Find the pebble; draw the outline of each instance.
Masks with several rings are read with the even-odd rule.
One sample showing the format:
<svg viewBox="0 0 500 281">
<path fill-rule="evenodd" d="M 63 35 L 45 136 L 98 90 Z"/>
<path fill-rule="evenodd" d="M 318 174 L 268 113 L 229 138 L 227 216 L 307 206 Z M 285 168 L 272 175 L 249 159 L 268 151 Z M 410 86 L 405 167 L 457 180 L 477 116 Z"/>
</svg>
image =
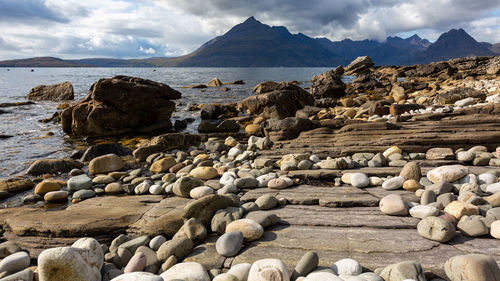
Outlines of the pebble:
<svg viewBox="0 0 500 281">
<path fill-rule="evenodd" d="M 106 194 L 119 194 L 124 192 L 124 190 L 122 186 L 119 182 L 114 182 L 107 185 L 106 184 L 105 190 Z"/>
<path fill-rule="evenodd" d="M 192 189 L 189 194 L 190 194 L 190 197 L 194 199 L 198 199 L 208 195 L 214 194 L 214 190 L 211 187 L 207 186 L 200 186 Z"/>
<path fill-rule="evenodd" d="M 215 277 L 212 281 L 240 281 L 237 277 L 231 274 L 225 273 L 223 273 L 216 276 Z"/>
<path fill-rule="evenodd" d="M 274 178 L 276 179 L 271 179 L 267 184 L 267 186 L 268 188 L 278 190 L 285 189 L 289 186 L 287 181 L 282 178 Z"/>
<path fill-rule="evenodd" d="M 395 153 L 397 153 L 402 154 L 402 150 L 398 147 L 397 146 L 393 146 L 389 148 L 382 153 L 385 158 L 386 156 L 386 158 Z"/>
<path fill-rule="evenodd" d="M 403 177 L 407 180 L 412 180 L 419 181 L 421 177 L 421 170 L 419 165 L 415 162 L 410 162 L 406 164 L 405 164 L 399 175 Z"/>
<path fill-rule="evenodd" d="M 473 161 L 476 156 L 475 153 L 468 151 L 461 151 L 456 154 L 456 156 L 457 160 L 467 162 Z"/>
<path fill-rule="evenodd" d="M 163 281 L 165 280 L 161 277 L 157 275 L 147 272 L 134 272 L 130 273 L 126 273 L 121 275 L 111 280 L 114 281 Z"/>
<path fill-rule="evenodd" d="M 286 281 L 291 280 L 286 266 L 281 260 L 277 259 L 262 259 L 254 262 L 250 268 L 249 275 L 247 281 L 261 281 L 265 280 L 282 281 Z"/>
<path fill-rule="evenodd" d="M 471 204 L 458 201 L 454 201 L 450 203 L 445 207 L 444 212 L 445 212 L 453 216 L 458 220 L 460 220 L 462 216 L 466 215 L 470 216 L 471 215 L 479 215 L 479 209 L 478 207 Z"/>
<path fill-rule="evenodd" d="M 328 272 L 314 272 L 309 274 L 302 280 L 305 281 L 320 281 L 318 280 L 325 281 L 343 281 L 341 278 L 332 273 Z"/>
<path fill-rule="evenodd" d="M 167 260 L 170 256 L 174 255 L 177 259 L 181 260 L 190 254 L 192 250 L 194 245 L 192 240 L 188 238 L 182 237 L 176 237 L 169 241 L 168 241 L 161 245 L 157 252 L 157 257 L 159 261 L 163 262 Z"/>
<path fill-rule="evenodd" d="M 382 212 L 383 213 L 388 215 L 403 216 L 408 215 L 408 210 L 407 205 L 401 195 L 392 193 L 384 197 L 380 200 L 379 207 Z"/>
<path fill-rule="evenodd" d="M 369 177 L 369 185 L 372 186 L 381 186 L 383 183 L 384 182 L 380 177 L 372 176 L 373 177 Z"/>
<path fill-rule="evenodd" d="M 238 254 L 243 244 L 243 235 L 241 231 L 231 231 L 233 232 L 228 232 L 219 237 L 216 242 L 216 250 L 219 255 L 226 257 L 232 257 Z"/>
<path fill-rule="evenodd" d="M 500 220 L 498 220 L 491 223 L 491 227 L 490 234 L 491 236 L 497 239 L 500 239 Z"/>
<path fill-rule="evenodd" d="M 427 172 L 427 177 L 431 182 L 436 183 L 442 181 L 449 182 L 453 182 L 458 180 L 462 178 L 468 174 L 470 170 L 466 167 L 461 165 L 450 165 L 446 166 L 441 166 L 433 169 Z"/>
<path fill-rule="evenodd" d="M 488 185 L 487 184 L 486 191 L 487 192 L 493 194 L 500 192 L 500 183 L 493 183 Z"/>
<path fill-rule="evenodd" d="M 0 262 L 0 272 L 7 272 L 14 273 L 22 270 L 30 266 L 30 258 L 27 252 L 22 251 L 10 255 L 6 257 L 1 261 Z"/>
<path fill-rule="evenodd" d="M 62 203 L 67 201 L 68 199 L 68 192 L 64 191 L 51 191 L 53 192 L 49 192 L 44 195 L 44 200 L 50 203 Z"/>
<path fill-rule="evenodd" d="M 141 252 L 138 252 L 134 254 L 134 255 L 130 260 L 124 270 L 124 273 L 126 273 L 142 271 L 145 269 L 147 263 L 147 259 L 145 254 Z"/>
<path fill-rule="evenodd" d="M 247 263 L 239 263 L 241 264 L 232 265 L 230 269 L 229 269 L 227 273 L 236 276 L 240 281 L 242 280 L 246 280 L 248 279 L 248 275 L 251 267 L 251 264 Z"/>
<path fill-rule="evenodd" d="M 21 271 L 10 275 L 1 279 L 0 280 L 5 281 L 30 281 L 34 280 L 34 273 L 32 269 L 28 268 L 26 269 Z"/>
<path fill-rule="evenodd" d="M 363 188 L 369 186 L 370 182 L 369 178 L 363 173 L 352 173 L 350 177 L 350 181 L 352 186 L 358 188 Z"/>
<path fill-rule="evenodd" d="M 58 181 L 48 180 L 44 180 L 36 185 L 34 192 L 35 194 L 43 196 L 45 194 L 52 191 L 58 191 L 60 190 L 62 186 L 60 182 Z"/>
<path fill-rule="evenodd" d="M 450 280 L 483 281 L 490 281 L 499 280 L 500 276 L 500 270 L 498 265 L 494 259 L 488 256 L 481 254 L 469 254 L 465 255 L 461 255 L 452 257 L 444 264 L 444 269 L 446 274 Z"/>
<path fill-rule="evenodd" d="M 212 167 L 198 167 L 191 170 L 190 175 L 195 178 L 203 180 L 209 180 L 218 177 L 218 170 Z"/>
<path fill-rule="evenodd" d="M 144 180 L 143 182 L 137 185 L 134 189 L 134 193 L 138 195 L 141 195 L 146 193 L 149 192 L 149 188 L 151 187 L 152 183 L 152 182 L 148 180 Z"/>
<path fill-rule="evenodd" d="M 168 240 L 162 235 L 157 235 L 159 236 L 155 236 L 149 243 L 149 247 L 155 251 L 157 251 L 163 243 L 164 243 Z"/>
<path fill-rule="evenodd" d="M 439 210 L 435 207 L 424 205 L 419 205 L 412 207 L 409 211 L 410 214 L 413 218 L 414 217 L 422 219 L 429 216 L 436 216 L 439 214 Z"/>
<path fill-rule="evenodd" d="M 444 243 L 454 238 L 456 231 L 455 226 L 450 222 L 444 219 L 436 217 L 430 216 L 423 219 L 418 223 L 417 228 L 418 233 L 423 237 L 431 240 Z"/>
<path fill-rule="evenodd" d="M 163 187 L 157 184 L 155 184 L 151 186 L 150 185 L 149 192 L 150 193 L 154 195 L 159 195 L 163 193 L 164 191 Z"/>
<path fill-rule="evenodd" d="M 210 281 L 210 277 L 202 265 L 198 263 L 194 262 L 183 262 L 185 263 L 180 263 L 173 266 L 169 269 L 160 275 L 164 281 L 184 280 L 197 281 Z"/>
<path fill-rule="evenodd" d="M 125 165 L 124 161 L 118 156 L 114 154 L 109 154 L 101 156 L 95 158 L 90 161 L 89 166 L 89 172 L 92 174 L 102 174 L 115 171 L 121 170 Z"/>
<path fill-rule="evenodd" d="M 405 180 L 405 178 L 401 176 L 397 176 L 395 177 L 394 177 L 383 182 L 385 183 L 382 184 L 382 188 L 386 190 L 394 190 L 398 189 L 402 187 Z"/>
<path fill-rule="evenodd" d="M 362 273 L 362 267 L 358 261 L 352 259 L 346 258 L 347 259 L 342 259 L 334 263 L 331 268 L 335 273 L 336 274 L 342 276 L 356 276 Z"/>
<path fill-rule="evenodd" d="M 278 199 L 275 197 L 271 195 L 266 195 L 268 194 L 258 197 L 255 201 L 255 205 L 256 203 L 260 210 L 268 210 L 273 208 L 277 206 L 278 204 Z"/>
<path fill-rule="evenodd" d="M 83 200 L 97 196 L 94 190 L 78 190 L 80 191 L 76 191 L 73 195 L 73 199 L 78 199 Z"/>
<path fill-rule="evenodd" d="M 398 263 L 392 264 L 386 267 L 379 273 L 380 277 L 384 280 L 389 281 L 395 280 L 402 281 L 412 280 L 419 281 L 423 281 L 427 280 L 422 269 L 422 267 L 419 263 L 412 261 L 404 261 Z"/>
<path fill-rule="evenodd" d="M 251 241 L 259 239 L 263 235 L 264 231 L 263 227 L 261 225 L 250 219 L 241 219 L 233 221 L 226 226 L 226 233 L 229 232 L 240 230 L 242 233 L 245 241 Z"/>
<path fill-rule="evenodd" d="M 257 210 L 257 211 L 248 212 L 245 218 L 250 219 L 261 225 L 264 228 L 274 225 L 278 222 L 278 218 L 279 219 L 277 215 L 271 212 L 261 211 Z"/>
<path fill-rule="evenodd" d="M 253 177 L 249 176 L 250 177 L 239 178 L 235 179 L 233 183 L 238 189 L 253 189 L 257 187 L 259 183 L 257 179 Z"/>
<path fill-rule="evenodd" d="M 420 198 L 420 204 L 425 205 L 435 202 L 436 202 L 436 194 L 431 190 L 425 190 L 422 194 Z"/>
<path fill-rule="evenodd" d="M 274 179 L 277 178 L 277 174 L 275 173 L 270 173 L 268 174 L 267 174 L 257 177 L 258 185 L 259 188 L 268 187 L 269 180 L 270 181 Z"/>
<path fill-rule="evenodd" d="M 87 189 L 91 189 L 92 187 L 92 181 L 87 175 L 83 174 L 83 175 L 76 176 L 69 179 L 67 183 L 68 191 L 73 192 L 80 190 Z"/>
<path fill-rule="evenodd" d="M 475 237 L 486 235 L 490 232 L 488 228 L 483 220 L 484 218 L 481 216 L 463 216 L 460 220 L 457 225 L 457 229 L 468 236 Z"/>
<path fill-rule="evenodd" d="M 319 262 L 319 258 L 317 254 L 313 251 L 309 251 L 304 254 L 296 265 L 291 277 L 292 281 L 297 279 L 300 276 L 306 276 L 316 268 Z"/>
<path fill-rule="evenodd" d="M 92 179 L 92 183 L 95 184 L 108 184 L 113 182 L 116 180 L 112 177 L 107 175 L 100 175 L 102 176 L 98 176 Z"/>
</svg>

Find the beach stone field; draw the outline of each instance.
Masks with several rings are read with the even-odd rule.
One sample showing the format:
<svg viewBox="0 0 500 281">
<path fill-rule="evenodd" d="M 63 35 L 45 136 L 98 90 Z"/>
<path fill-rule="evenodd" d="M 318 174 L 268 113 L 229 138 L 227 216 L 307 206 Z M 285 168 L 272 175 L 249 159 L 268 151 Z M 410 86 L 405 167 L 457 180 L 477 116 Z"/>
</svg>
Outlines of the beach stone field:
<svg viewBox="0 0 500 281">
<path fill-rule="evenodd" d="M 0 210 L 0 280 L 80 281 L 211 281 L 426 281 L 500 281 L 500 57 L 477 57 L 404 67 L 375 67 L 369 57 L 359 57 L 345 68 L 341 66 L 311 78 L 310 86 L 302 88 L 300 82 L 264 82 L 256 85 L 253 94 L 238 103 L 192 105 L 189 110 L 201 112 L 197 135 L 182 132 L 192 120 L 169 121 L 182 94 L 167 85 L 135 77 L 119 76 L 97 80 L 84 100 L 74 101 L 71 84 L 34 87 L 27 98 L 37 101 L 47 99 L 61 101 L 57 113 L 48 122 L 58 122 L 67 136 L 87 143 L 65 159 L 36 159 L 24 173 L 14 177 L 0 179 L 0 198 L 14 203 Z M 185 85 L 202 91 L 206 88 L 222 89 L 245 81 L 225 83 L 215 78 L 204 85 Z M 356 76 L 351 83 L 343 84 L 342 75 Z"/>
</svg>

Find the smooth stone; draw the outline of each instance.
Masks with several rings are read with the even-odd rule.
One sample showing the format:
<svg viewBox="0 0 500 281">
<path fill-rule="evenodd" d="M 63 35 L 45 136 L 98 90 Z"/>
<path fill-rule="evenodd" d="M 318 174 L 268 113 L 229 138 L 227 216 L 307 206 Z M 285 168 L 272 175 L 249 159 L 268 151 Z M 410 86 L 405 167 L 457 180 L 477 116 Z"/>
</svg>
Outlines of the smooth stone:
<svg viewBox="0 0 500 281">
<path fill-rule="evenodd" d="M 98 176 L 92 179 L 92 183 L 95 184 L 108 184 L 113 182 L 116 180 L 112 177 L 107 175 L 100 175 L 102 176 Z"/>
<path fill-rule="evenodd" d="M 298 163 L 297 168 L 300 170 L 307 170 L 311 169 L 314 163 L 312 161 L 308 160 L 303 160 Z"/>
<path fill-rule="evenodd" d="M 384 182 L 380 177 L 372 176 L 373 177 L 369 177 L 369 181 L 370 181 L 369 185 L 372 186 L 381 186 L 383 183 Z"/>
<path fill-rule="evenodd" d="M 383 213 L 388 215 L 403 216 L 408 215 L 408 208 L 406 204 L 401 195 L 397 194 L 389 194 L 381 199 L 379 205 L 380 209 Z"/>
<path fill-rule="evenodd" d="M 448 241 L 454 238 L 456 231 L 455 226 L 450 222 L 444 219 L 436 217 L 430 216 L 423 219 L 418 223 L 417 227 L 417 231 L 419 235 L 427 239 L 443 243 Z"/>
<path fill-rule="evenodd" d="M 285 179 L 279 178 L 275 178 L 277 179 L 271 179 L 267 184 L 267 186 L 268 188 L 278 190 L 285 189 L 289 186 L 287 182 L 287 181 L 283 180 Z"/>
<path fill-rule="evenodd" d="M 109 154 L 101 156 L 95 158 L 90 161 L 89 166 L 89 172 L 92 174 L 102 174 L 106 173 L 120 170 L 125 166 L 125 162 L 117 155 L 113 154 Z"/>
<path fill-rule="evenodd" d="M 411 180 L 406 180 L 403 184 L 403 189 L 414 192 L 419 189 L 423 189 L 425 187 L 417 181 L 413 179 L 409 179 Z"/>
<path fill-rule="evenodd" d="M 68 191 L 73 192 L 80 190 L 87 189 L 91 189 L 92 187 L 92 181 L 87 175 L 83 174 L 75 177 L 70 178 L 67 183 Z"/>
<path fill-rule="evenodd" d="M 301 276 L 305 277 L 306 276 L 316 268 L 319 262 L 319 258 L 317 254 L 316 253 L 312 251 L 307 251 L 301 258 L 295 267 L 295 268 L 292 274 L 291 279 L 293 281 L 297 279 L 297 278 Z"/>
<path fill-rule="evenodd" d="M 413 217 L 419 218 L 422 219 L 426 217 L 432 216 L 436 216 L 439 214 L 439 210 L 435 207 L 424 205 L 417 205 L 419 206 L 412 207 L 409 211 L 410 215 Z"/>
<path fill-rule="evenodd" d="M 226 233 L 229 232 L 240 230 L 242 233 L 245 241 L 251 241 L 259 239 L 263 234 L 264 230 L 262 226 L 254 221 L 249 219 L 241 219 L 233 221 L 226 226 Z"/>
<path fill-rule="evenodd" d="M 237 277 L 231 274 L 225 273 L 223 273 L 216 276 L 215 277 L 212 281 L 240 281 Z"/>
<path fill-rule="evenodd" d="M 342 281 L 344 280 L 332 273 L 326 272 L 313 272 L 309 274 L 302 280 L 305 281 Z"/>
<path fill-rule="evenodd" d="M 159 236 L 156 236 L 152 239 L 151 240 L 149 244 L 149 247 L 155 251 L 157 251 L 163 243 L 164 243 L 168 240 L 162 235 L 157 235 Z"/>
<path fill-rule="evenodd" d="M 400 148 L 396 146 L 393 146 L 385 150 L 382 154 L 383 156 L 387 158 L 388 157 L 393 154 L 397 153 L 402 154 L 403 152 Z"/>
<path fill-rule="evenodd" d="M 248 276 L 251 266 L 251 264 L 247 263 L 239 263 L 241 264 L 232 265 L 230 269 L 229 269 L 227 273 L 236 276 L 240 281 L 249 279 L 248 278 Z"/>
<path fill-rule="evenodd" d="M 58 191 L 60 190 L 62 186 L 60 181 L 46 180 L 44 180 L 36 185 L 34 192 L 35 194 L 43 196 L 45 194 L 52 191 Z"/>
<path fill-rule="evenodd" d="M 243 217 L 244 212 L 244 208 L 234 207 L 229 207 L 217 210 L 211 221 L 211 230 L 219 234 L 223 234 L 225 231 L 227 225 L 233 221 L 237 220 Z M 255 206 L 258 211 L 258 207 L 255 203 L 251 202 Z M 250 204 L 249 202 L 245 204 Z"/>
<path fill-rule="evenodd" d="M 473 161 L 476 156 L 475 153 L 468 151 L 461 151 L 456 154 L 456 156 L 457 160 L 467 162 Z"/>
<path fill-rule="evenodd" d="M 425 205 L 435 202 L 437 197 L 435 193 L 431 190 L 425 190 L 422 194 L 420 198 L 420 204 Z"/>
<path fill-rule="evenodd" d="M 455 154 L 454 154 L 452 149 L 450 148 L 430 148 L 426 153 L 426 159 L 429 160 L 451 160 L 455 159 Z"/>
<path fill-rule="evenodd" d="M 252 177 L 245 177 L 243 178 L 239 178 L 234 180 L 233 184 L 239 189 L 253 189 L 257 187 L 258 185 L 258 181 L 256 178 Z"/>
<path fill-rule="evenodd" d="M 366 272 L 359 275 L 359 277 L 360 277 L 367 281 L 384 281 L 381 277 L 373 272 Z"/>
<path fill-rule="evenodd" d="M 479 215 L 479 209 L 478 207 L 471 204 L 458 201 L 454 201 L 450 203 L 445 207 L 444 212 L 445 212 L 453 216 L 459 221 L 462 216 L 466 215 L 470 216 L 471 215 Z"/>
<path fill-rule="evenodd" d="M 258 185 L 259 188 L 268 187 L 269 182 L 274 179 L 278 177 L 277 176 L 275 173 L 270 173 L 268 174 L 267 174 L 257 177 Z M 283 186 L 282 189 L 287 187 L 284 187 L 285 182 L 284 181 L 280 181 L 281 185 L 279 186 Z"/>
<path fill-rule="evenodd" d="M 1 261 L 0 262 L 0 272 L 6 272 L 15 273 L 22 270 L 26 269 L 30 264 L 30 258 L 27 252 L 22 251 L 10 255 L 6 257 Z"/>
<path fill-rule="evenodd" d="M 211 194 L 214 194 L 214 190 L 211 187 L 207 186 L 200 186 L 193 188 L 190 192 L 190 197 L 194 199 L 198 199 Z"/>
<path fill-rule="evenodd" d="M 208 180 L 216 178 L 218 175 L 218 170 L 212 167 L 198 167 L 191 170 L 190 175 L 195 178 L 203 180 Z"/>
<path fill-rule="evenodd" d="M 131 273 L 127 273 L 120 275 L 117 277 L 111 280 L 112 281 L 163 281 L 165 280 L 161 277 L 157 275 L 147 272 L 133 272 Z"/>
<path fill-rule="evenodd" d="M 449 192 L 450 193 L 445 193 L 438 196 L 437 195 L 436 202 L 440 203 L 445 207 L 452 202 L 455 201 L 455 196 L 453 193 Z"/>
<path fill-rule="evenodd" d="M 271 212 L 264 211 L 256 211 L 248 212 L 245 218 L 250 219 L 256 222 L 262 226 L 264 228 L 277 224 L 277 223 L 279 219 L 277 215 Z"/>
<path fill-rule="evenodd" d="M 180 263 L 173 266 L 169 269 L 160 275 L 164 281 L 175 281 L 179 280 L 192 281 L 210 281 L 210 277 L 202 265 L 198 263 L 192 262 L 183 262 L 185 263 Z"/>
<path fill-rule="evenodd" d="M 170 256 L 175 255 L 178 260 L 182 260 L 191 253 L 192 249 L 193 249 L 194 245 L 192 240 L 184 237 L 178 237 L 168 241 L 161 245 L 157 252 L 157 257 L 160 262 L 166 261 Z"/>
<path fill-rule="evenodd" d="M 440 195 L 446 193 L 452 192 L 455 189 L 453 185 L 449 183 L 443 181 L 439 181 L 441 182 L 434 183 L 425 187 L 425 190 L 432 190 L 436 195 Z"/>
<path fill-rule="evenodd" d="M 500 280 L 500 270 L 498 265 L 494 259 L 486 255 L 478 254 L 469 254 L 465 255 L 461 255 L 452 257 L 444 264 L 444 269 L 447 276 L 453 281 L 495 281 Z"/>
<path fill-rule="evenodd" d="M 402 281 L 409 280 L 422 281 L 426 281 L 426 279 L 422 267 L 419 263 L 412 261 L 403 261 L 403 262 L 392 264 L 386 267 L 380 272 L 379 276 L 387 281 L 397 281 L 395 280 Z"/>
<path fill-rule="evenodd" d="M 22 250 L 15 242 L 11 241 L 6 241 L 2 243 L 0 243 L 0 258 L 2 259 L 8 256 L 18 252 L 21 252 Z"/>
<path fill-rule="evenodd" d="M 32 269 L 28 268 L 26 269 L 21 271 L 7 276 L 0 279 L 0 281 L 30 281 L 34 280 L 34 273 Z"/>
<path fill-rule="evenodd" d="M 58 203 L 67 202 L 68 198 L 68 192 L 64 191 L 51 191 L 53 192 L 49 192 L 44 195 L 44 199 L 46 202 L 53 203 Z"/>
<path fill-rule="evenodd" d="M 124 273 L 143 271 L 147 264 L 147 259 L 145 254 L 141 252 L 139 252 L 134 254 L 134 255 L 130 260 L 124 270 Z"/>
<path fill-rule="evenodd" d="M 331 268 L 337 275 L 344 276 L 356 276 L 362 273 L 362 267 L 358 261 L 352 259 L 346 258 L 348 259 L 342 259 L 334 263 L 331 267 Z"/>
<path fill-rule="evenodd" d="M 255 200 L 255 204 L 262 210 L 268 210 L 273 208 L 277 206 L 278 204 L 278 199 L 275 197 L 271 195 L 267 195 L 267 194 L 259 197 Z"/>
<path fill-rule="evenodd" d="M 73 195 L 73 199 L 79 199 L 84 200 L 90 198 L 97 196 L 96 195 L 95 191 L 91 190 L 77 190 Z"/>
<path fill-rule="evenodd" d="M 489 234 L 489 230 L 487 226 L 484 221 L 483 221 L 481 216 L 463 216 L 459 221 L 456 228 L 464 234 L 472 237 L 476 237 Z"/>
<path fill-rule="evenodd" d="M 150 185 L 149 192 L 150 193 L 154 195 L 159 195 L 163 193 L 164 191 L 164 189 L 159 185 L 155 184 L 151 186 Z"/>
<path fill-rule="evenodd" d="M 421 171 L 420 166 L 416 163 L 418 162 L 409 162 L 405 165 L 404 166 L 399 175 L 400 176 L 404 177 L 407 180 L 412 180 L 419 181 L 421 177 Z"/>
<path fill-rule="evenodd" d="M 106 186 L 104 190 L 105 190 L 106 194 L 120 194 L 124 192 L 124 190 L 122 186 L 119 182 L 114 182 L 107 185 Z"/>
<path fill-rule="evenodd" d="M 127 250 L 131 253 L 135 253 L 135 252 L 140 246 L 144 246 L 149 244 L 150 240 L 148 236 L 141 236 L 124 242 L 118 246 L 118 248 L 122 248 Z"/>
<path fill-rule="evenodd" d="M 500 192 L 500 183 L 492 183 L 494 184 L 490 184 L 486 186 L 486 192 L 489 193 L 495 194 L 496 193 Z"/>
<path fill-rule="evenodd" d="M 154 162 L 150 167 L 150 172 L 154 174 L 157 174 L 166 172 L 172 167 L 177 164 L 177 162 L 175 158 L 171 157 L 165 157 Z"/>
<path fill-rule="evenodd" d="M 382 184 L 382 188 L 386 190 L 394 190 L 398 189 L 402 187 L 405 180 L 405 178 L 400 176 L 398 176 L 387 180 Z"/>
<path fill-rule="evenodd" d="M 490 234 L 493 238 L 500 239 L 500 220 L 498 220 L 493 222 L 492 221 L 490 228 Z"/>
<path fill-rule="evenodd" d="M 261 281 L 265 280 L 282 281 L 286 281 L 291 280 L 286 266 L 281 260 L 277 259 L 262 259 L 254 262 L 251 267 L 247 281 Z"/>
<path fill-rule="evenodd" d="M 190 191 L 196 187 L 205 185 L 203 184 L 205 183 L 201 180 L 189 177 L 181 177 L 174 183 L 173 188 L 173 193 L 178 196 L 180 197 L 189 198 L 190 196 Z"/>
<path fill-rule="evenodd" d="M 226 257 L 232 257 L 238 254 L 238 253 L 242 247 L 243 243 L 243 235 L 241 231 L 231 231 L 233 232 L 228 232 L 219 237 L 216 242 L 216 250 L 219 255 Z"/>
<path fill-rule="evenodd" d="M 203 224 L 198 219 L 194 218 L 189 218 L 191 219 L 187 220 L 174 236 L 173 238 L 177 238 L 181 237 L 183 238 L 187 238 L 193 241 L 194 242 L 199 242 L 205 240 L 205 239 L 207 235 L 207 230 Z"/>
<path fill-rule="evenodd" d="M 469 169 L 467 167 L 460 165 L 450 165 L 446 166 L 441 166 L 433 169 L 427 172 L 427 177 L 431 182 L 436 183 L 442 181 L 449 182 L 453 182 L 458 180 L 462 178 L 469 173 Z"/>
<path fill-rule="evenodd" d="M 363 173 L 352 173 L 350 177 L 350 182 L 353 187 L 359 188 L 363 188 L 369 186 L 370 182 L 368 177 Z"/>
</svg>

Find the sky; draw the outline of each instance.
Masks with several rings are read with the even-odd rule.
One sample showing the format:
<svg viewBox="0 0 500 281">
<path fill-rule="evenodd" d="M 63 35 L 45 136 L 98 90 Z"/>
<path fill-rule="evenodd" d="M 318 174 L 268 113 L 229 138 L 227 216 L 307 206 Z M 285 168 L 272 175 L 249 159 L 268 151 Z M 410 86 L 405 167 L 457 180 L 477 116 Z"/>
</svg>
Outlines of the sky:
<svg viewBox="0 0 500 281">
<path fill-rule="evenodd" d="M 102 57 L 123 58 L 170 57 L 188 54 L 205 42 L 228 31 L 231 27 L 252 16 L 266 24 L 286 26 L 293 33 L 301 32 L 312 37 L 325 37 L 333 41 L 348 38 L 355 40 L 368 39 L 384 41 L 387 36 L 409 37 L 415 33 L 434 42 L 443 33 L 452 28 L 463 28 L 477 40 L 493 43 L 500 43 L 500 0 L 283 0 L 83 0 L 0 0 L 0 60 L 45 56 L 52 56 L 67 59 Z"/>
</svg>

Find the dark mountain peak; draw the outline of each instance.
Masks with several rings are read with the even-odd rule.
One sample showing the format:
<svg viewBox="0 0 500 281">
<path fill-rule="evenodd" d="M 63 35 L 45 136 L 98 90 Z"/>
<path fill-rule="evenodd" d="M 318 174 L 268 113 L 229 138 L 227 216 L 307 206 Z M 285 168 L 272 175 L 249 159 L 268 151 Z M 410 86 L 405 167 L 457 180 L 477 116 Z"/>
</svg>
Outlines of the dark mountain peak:
<svg viewBox="0 0 500 281">
<path fill-rule="evenodd" d="M 449 31 L 444 33 L 440 36 L 436 42 L 440 40 L 441 39 L 447 39 L 454 38 L 463 40 L 464 39 L 468 40 L 472 40 L 475 42 L 476 42 L 464 29 L 460 28 L 458 29 L 452 29 Z"/>
<path fill-rule="evenodd" d="M 263 23 L 259 21 L 253 16 L 250 17 L 245 20 L 245 21 L 240 24 L 241 25 L 252 26 L 259 25 L 263 25 Z"/>
<path fill-rule="evenodd" d="M 422 40 L 422 38 L 416 34 L 412 35 L 412 36 L 407 38 L 407 39 L 412 40 Z"/>
</svg>

